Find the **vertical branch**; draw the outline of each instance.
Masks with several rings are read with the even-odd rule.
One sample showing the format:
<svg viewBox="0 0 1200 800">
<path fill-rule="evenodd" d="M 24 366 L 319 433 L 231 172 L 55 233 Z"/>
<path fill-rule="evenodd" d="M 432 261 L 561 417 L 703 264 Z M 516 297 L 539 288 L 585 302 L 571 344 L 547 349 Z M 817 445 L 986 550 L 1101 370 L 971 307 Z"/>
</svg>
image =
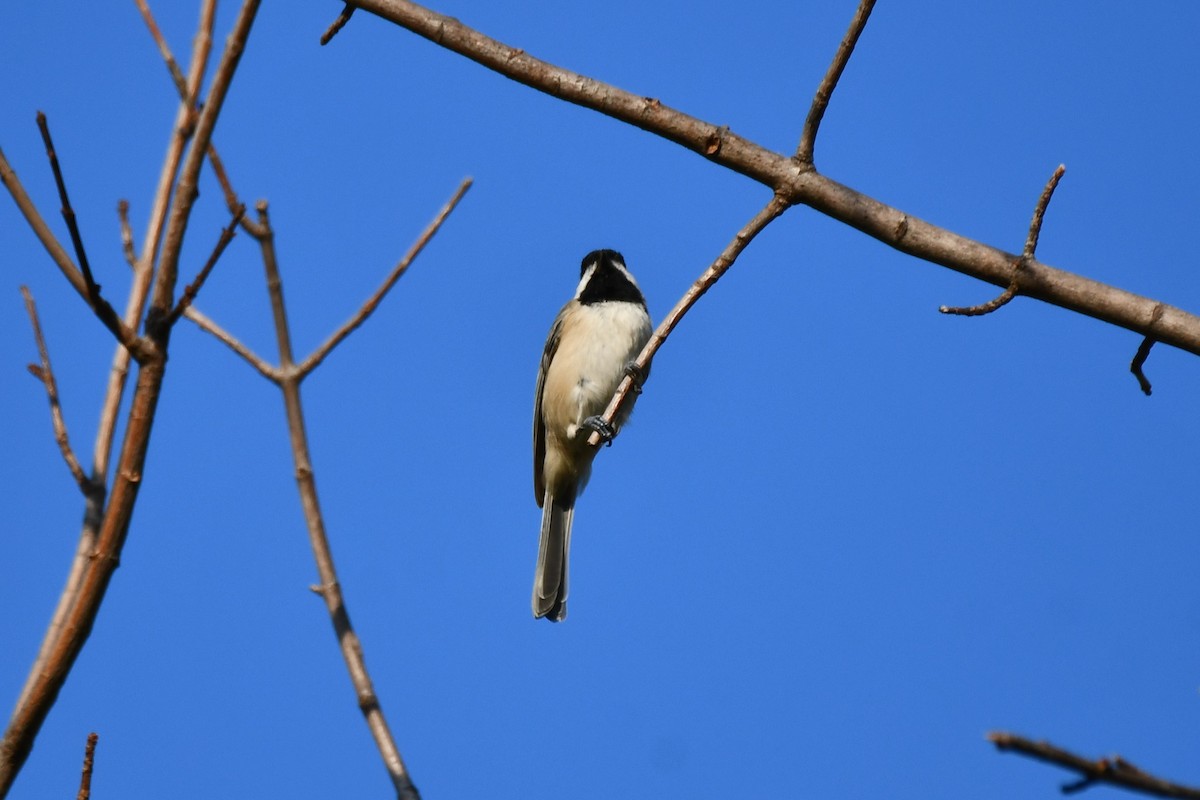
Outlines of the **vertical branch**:
<svg viewBox="0 0 1200 800">
<path fill-rule="evenodd" d="M 843 38 L 826 73 L 818 87 L 803 127 L 800 141 L 794 158 L 802 163 L 812 165 L 813 155 L 817 133 L 830 99 L 845 68 L 872 11 L 876 0 L 861 0 L 847 32 Z"/>
<path fill-rule="evenodd" d="M 261 0 L 244 0 L 213 78 L 210 90 L 199 116 L 191 145 L 181 168 L 166 226 L 147 322 L 147 334 L 153 337 L 165 338 L 168 331 L 163 325 L 174 304 L 174 291 L 184 236 L 192 207 L 198 195 L 198 179 L 217 120 L 243 52 Z"/>
<path fill-rule="evenodd" d="M 24 705 L 61 631 L 63 622 L 76 600 L 84 571 L 89 567 L 104 507 L 109 465 L 119 410 L 127 383 L 131 356 L 127 348 L 118 345 L 115 350 L 102 405 L 93 452 L 91 479 L 97 491 L 88 497 L 83 526 L 72 566 L 43 641 L 17 703 L 18 707 Z M 154 198 L 150 220 L 141 256 L 134 264 L 134 275 L 124 316 L 124 324 L 135 332 L 144 309 L 153 272 L 153 260 L 158 249 L 172 189 L 184 149 L 193 127 L 188 122 L 192 112 L 184 102 L 179 109 Z M 204 0 L 188 80 L 189 85 L 199 87 L 207 65 L 215 16 L 215 0 Z M 82 295 L 86 290 L 83 278 L 66 257 L 69 273 L 52 244 L 39 234 L 52 257 Z M 26 213 L 31 225 L 38 230 L 34 220 Z"/>
<path fill-rule="evenodd" d="M 87 737 L 85 749 L 85 756 L 81 773 L 80 787 L 77 796 L 77 800 L 89 800 L 91 792 L 91 783 L 94 765 L 94 755 L 96 746 L 98 739 L 98 735 L 94 732 Z"/>
<path fill-rule="evenodd" d="M 411 779 L 385 718 L 366 666 L 361 643 L 351 623 L 338 578 L 319 503 L 304 421 L 300 390 L 303 375 L 295 364 L 282 287 L 274 245 L 274 237 L 264 201 L 258 204 L 260 239 L 266 280 L 273 314 L 280 357 L 278 382 L 283 394 L 297 485 L 320 581 L 313 589 L 324 600 L 362 712 L 400 800 L 419 800 L 419 795 Z"/>
</svg>

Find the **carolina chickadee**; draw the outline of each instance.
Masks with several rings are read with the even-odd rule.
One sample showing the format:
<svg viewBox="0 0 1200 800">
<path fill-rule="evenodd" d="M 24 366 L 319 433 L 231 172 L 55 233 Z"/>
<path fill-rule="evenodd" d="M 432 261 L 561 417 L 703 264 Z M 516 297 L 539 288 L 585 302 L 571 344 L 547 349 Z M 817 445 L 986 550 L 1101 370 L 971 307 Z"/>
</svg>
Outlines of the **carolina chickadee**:
<svg viewBox="0 0 1200 800">
<path fill-rule="evenodd" d="M 537 379 L 533 425 L 535 498 L 543 511 L 538 558 L 532 597 L 533 616 L 558 621 L 565 619 L 568 588 L 568 553 L 575 500 L 587 483 L 595 450 L 586 443 L 593 429 L 609 440 L 616 432 L 600 419 L 629 366 L 649 339 L 652 328 L 643 295 L 619 252 L 606 249 L 590 252 L 581 263 L 581 278 L 574 297 L 558 312 L 546 342 Z M 618 429 L 631 413 L 635 396 L 629 397 L 614 423 Z"/>
</svg>

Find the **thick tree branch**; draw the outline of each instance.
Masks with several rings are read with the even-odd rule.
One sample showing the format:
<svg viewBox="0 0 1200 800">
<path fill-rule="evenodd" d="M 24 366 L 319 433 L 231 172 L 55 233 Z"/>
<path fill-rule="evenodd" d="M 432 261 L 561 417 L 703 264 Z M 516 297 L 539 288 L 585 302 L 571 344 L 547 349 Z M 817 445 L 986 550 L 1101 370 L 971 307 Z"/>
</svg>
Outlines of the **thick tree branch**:
<svg viewBox="0 0 1200 800">
<path fill-rule="evenodd" d="M 161 328 L 140 340 L 144 347 L 112 489 L 84 568 L 74 570 L 37 659 L 0 744 L 0 799 L 6 795 L 32 748 L 33 742 L 91 631 L 109 583 L 116 568 L 128 531 L 141 482 L 152 426 L 165 372 L 167 335 L 160 323 L 170 309 L 180 247 L 195 195 L 195 181 L 207 142 L 258 8 L 259 0 L 245 0 L 225 49 L 213 83 L 213 94 L 197 126 L 197 141 L 185 165 L 175 193 L 163 253 L 164 270 L 169 263 L 168 277 L 161 274 L 155 301 Z M 136 281 L 129 300 L 132 308 L 137 290 Z M 193 67 L 201 61 L 197 47 Z M 206 12 L 214 5 L 210 0 L 205 5 Z M 89 539 L 85 531 L 81 546 Z"/>
<path fill-rule="evenodd" d="M 71 569 L 42 643 L 16 705 L 23 708 L 38 681 L 63 629 L 64 622 L 77 600 L 85 571 L 90 569 L 104 508 L 109 462 L 115 437 L 118 415 L 127 383 L 131 354 L 125 346 L 117 345 L 104 397 L 93 451 L 92 484 L 97 491 L 87 499 L 83 525 Z M 151 208 L 151 215 L 141 258 L 134 263 L 134 276 L 124 317 L 125 325 L 131 330 L 137 330 L 143 312 L 153 271 L 152 263 L 160 243 L 169 199 L 184 148 L 193 128 L 189 106 L 185 102 L 180 108 Z M 203 0 L 188 81 L 189 86 L 199 87 L 207 65 L 215 16 L 215 0 Z M 48 242 L 44 235 L 50 233 L 25 196 L 26 205 L 17 197 L 18 203 L 32 227 L 73 286 L 87 299 L 86 288 L 82 276 L 66 256 L 70 271 L 64 268 L 65 253 L 52 238 Z M 119 206 L 123 229 L 128 226 L 127 209 Z M 25 195 L 18 183 L 15 194 Z"/>
<path fill-rule="evenodd" d="M 397 264 L 374 294 L 365 301 L 355 314 L 340 327 L 306 359 L 297 368 L 301 379 L 315 369 L 329 354 L 335 347 L 361 325 L 376 308 L 394 285 L 437 232 L 473 183 L 472 178 L 465 178 L 453 195 Z"/>
<path fill-rule="evenodd" d="M 1109 784 L 1153 796 L 1171 798 L 1200 798 L 1200 789 L 1174 783 L 1151 775 L 1118 756 L 1091 760 L 1062 749 L 1045 741 L 1036 741 L 1006 732 L 991 732 L 987 737 L 1000 751 L 1012 751 L 1074 771 L 1081 775 L 1081 779 L 1063 786 L 1063 794 L 1078 792 L 1097 784 Z"/>
<path fill-rule="evenodd" d="M 728 130 L 677 111 L 653 99 L 639 96 L 537 59 L 523 51 L 498 42 L 456 21 L 406 0 L 353 0 L 353 5 L 380 16 L 510 78 L 574 104 L 590 108 L 677 143 L 721 165 L 766 185 L 793 204 L 803 204 L 845 223 L 904 253 L 947 267 L 1003 288 L 1010 283 L 1012 265 L 1018 256 L 940 228 L 829 179 L 792 158 L 771 151 Z M 1200 354 L 1200 317 L 1164 304 L 1160 318 L 1151 317 L 1158 302 L 1033 260 L 1023 270 L 1021 288 L 1024 295 L 1108 322 L 1195 354 Z"/>
</svg>

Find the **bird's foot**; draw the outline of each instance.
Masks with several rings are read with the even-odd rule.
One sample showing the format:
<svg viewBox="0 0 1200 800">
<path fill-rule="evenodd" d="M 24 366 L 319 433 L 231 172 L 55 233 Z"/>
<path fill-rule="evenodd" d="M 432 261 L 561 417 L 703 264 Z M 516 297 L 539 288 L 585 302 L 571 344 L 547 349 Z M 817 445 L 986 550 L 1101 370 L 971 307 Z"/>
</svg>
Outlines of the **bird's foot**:
<svg viewBox="0 0 1200 800">
<path fill-rule="evenodd" d="M 636 361 L 629 361 L 624 368 L 624 374 L 628 375 L 632 380 L 632 391 L 639 396 L 642 392 L 642 388 L 647 376 L 646 371 L 637 364 Z"/>
<path fill-rule="evenodd" d="M 583 420 L 581 427 L 590 429 L 598 433 L 607 446 L 611 446 L 614 437 L 616 432 L 612 424 L 608 422 L 600 415 L 594 415 Z"/>
</svg>

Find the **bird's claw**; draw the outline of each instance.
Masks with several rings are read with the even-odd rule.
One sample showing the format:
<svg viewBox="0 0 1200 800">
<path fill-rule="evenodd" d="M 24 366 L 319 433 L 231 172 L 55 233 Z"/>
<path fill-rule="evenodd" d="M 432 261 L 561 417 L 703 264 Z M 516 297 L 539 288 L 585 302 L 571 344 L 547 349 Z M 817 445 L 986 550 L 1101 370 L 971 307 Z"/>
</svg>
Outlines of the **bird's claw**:
<svg viewBox="0 0 1200 800">
<path fill-rule="evenodd" d="M 646 378 L 646 371 L 638 365 L 636 361 L 629 361 L 624 368 L 624 374 L 630 377 L 632 382 L 631 387 L 634 393 L 640 395 L 642 392 L 642 388 Z"/>
<path fill-rule="evenodd" d="M 589 428 L 598 434 L 607 446 L 611 446 L 613 438 L 615 437 L 615 430 L 613 426 L 601 416 L 595 415 L 587 418 L 583 421 L 582 426 Z"/>
</svg>

